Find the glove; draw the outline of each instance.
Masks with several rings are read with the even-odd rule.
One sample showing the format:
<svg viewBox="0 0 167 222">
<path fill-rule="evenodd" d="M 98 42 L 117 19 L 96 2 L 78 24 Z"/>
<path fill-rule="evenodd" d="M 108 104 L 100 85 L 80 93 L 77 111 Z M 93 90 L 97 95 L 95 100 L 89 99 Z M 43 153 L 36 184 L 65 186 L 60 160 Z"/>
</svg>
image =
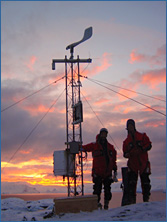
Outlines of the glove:
<svg viewBox="0 0 167 222">
<path fill-rule="evenodd" d="M 83 152 L 85 152 L 84 148 L 80 147 L 80 149 L 79 150 Z"/>
<path fill-rule="evenodd" d="M 130 156 L 130 153 L 124 153 L 124 157 L 127 158 L 131 157 Z"/>
</svg>

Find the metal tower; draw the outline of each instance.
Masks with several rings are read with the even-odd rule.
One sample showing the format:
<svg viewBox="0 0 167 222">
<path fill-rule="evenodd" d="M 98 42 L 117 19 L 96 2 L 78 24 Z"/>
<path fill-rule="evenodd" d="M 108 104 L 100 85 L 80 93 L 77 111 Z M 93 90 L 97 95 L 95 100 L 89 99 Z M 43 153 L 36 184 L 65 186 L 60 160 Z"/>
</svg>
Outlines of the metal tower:
<svg viewBox="0 0 167 222">
<path fill-rule="evenodd" d="M 72 194 L 77 195 L 81 194 L 84 195 L 83 171 L 83 153 L 79 149 L 79 145 L 82 144 L 82 127 L 81 123 L 83 122 L 83 114 L 82 103 L 80 95 L 80 89 L 81 85 L 80 76 L 80 63 L 91 63 L 92 59 L 80 59 L 78 55 L 76 60 L 74 57 L 74 47 L 87 40 L 92 36 L 92 27 L 90 27 L 85 30 L 83 38 L 79 41 L 69 45 L 65 48 L 68 50 L 69 48 L 71 54 L 69 60 L 66 55 L 64 59 L 52 59 L 52 70 L 55 70 L 55 63 L 65 63 L 65 75 L 66 97 L 66 143 L 65 141 L 66 147 L 66 174 L 62 177 L 67 177 L 68 185 L 68 197 Z M 70 72 L 67 71 L 68 65 L 70 66 Z"/>
</svg>

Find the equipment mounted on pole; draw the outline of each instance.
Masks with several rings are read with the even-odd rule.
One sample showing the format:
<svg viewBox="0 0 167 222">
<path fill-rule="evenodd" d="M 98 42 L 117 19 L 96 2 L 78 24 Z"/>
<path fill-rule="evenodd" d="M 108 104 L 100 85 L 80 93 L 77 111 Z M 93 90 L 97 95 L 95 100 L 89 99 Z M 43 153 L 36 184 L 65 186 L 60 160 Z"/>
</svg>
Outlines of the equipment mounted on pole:
<svg viewBox="0 0 167 222">
<path fill-rule="evenodd" d="M 66 97 L 66 143 L 65 141 L 66 147 L 66 151 L 54 151 L 54 176 L 63 176 L 63 178 L 67 177 L 68 185 L 68 197 L 72 192 L 75 196 L 80 194 L 84 195 L 83 171 L 83 158 L 82 151 L 79 150 L 79 145 L 82 144 L 82 128 L 81 124 L 83 121 L 83 109 L 80 94 L 81 81 L 80 80 L 80 70 L 79 63 L 91 63 L 92 59 L 80 59 L 78 55 L 76 60 L 74 57 L 74 47 L 87 40 L 92 36 L 92 27 L 90 27 L 85 30 L 83 38 L 79 41 L 69 45 L 65 48 L 68 50 L 69 48 L 71 54 L 69 60 L 66 55 L 64 59 L 52 59 L 52 70 L 55 70 L 55 63 L 65 63 L 65 75 Z M 73 70 L 73 64 L 77 64 L 78 70 L 76 75 Z M 77 181 L 79 182 L 81 177 L 81 187 L 79 192 L 77 189 Z M 69 77 L 67 70 L 67 64 L 71 64 L 70 65 L 71 72 Z M 60 164 L 58 164 L 61 160 L 61 165 L 64 163 L 60 171 Z M 80 172 L 76 169 L 79 164 L 80 166 Z M 74 181 L 69 181 L 71 177 Z M 77 161 L 77 155 L 78 157 L 78 164 Z"/>
</svg>

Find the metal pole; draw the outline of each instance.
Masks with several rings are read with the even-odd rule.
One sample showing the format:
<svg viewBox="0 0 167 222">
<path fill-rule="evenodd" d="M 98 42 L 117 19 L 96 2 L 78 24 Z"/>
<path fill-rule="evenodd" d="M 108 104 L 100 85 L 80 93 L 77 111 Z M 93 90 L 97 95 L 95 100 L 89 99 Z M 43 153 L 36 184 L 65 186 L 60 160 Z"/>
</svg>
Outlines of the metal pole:
<svg viewBox="0 0 167 222">
<path fill-rule="evenodd" d="M 81 101 L 80 94 L 80 86 L 81 88 L 80 76 L 79 61 L 79 54 L 77 58 L 78 58 L 78 88 L 79 86 L 78 91 L 78 100 Z M 84 188 L 83 173 L 83 160 L 82 156 L 83 158 L 82 152 L 81 150 L 81 175 L 82 189 L 82 195 L 84 195 Z M 82 127 L 81 123 L 79 123 L 80 131 L 80 142 L 82 145 Z"/>
<path fill-rule="evenodd" d="M 68 85 L 68 81 L 67 70 L 67 62 L 65 62 L 65 78 L 66 94 L 66 136 L 67 150 L 66 149 L 67 153 L 67 173 L 68 189 L 68 196 L 70 196 L 70 187 L 69 172 L 69 149 L 68 145 L 69 147 L 68 142 L 69 142 L 68 135 L 69 135 L 68 128 L 69 128 L 68 125 L 68 87 L 67 89 Z M 67 60 L 67 56 L 65 56 L 65 60 Z"/>
<path fill-rule="evenodd" d="M 72 89 L 72 112 L 73 116 L 72 118 L 74 123 L 74 78 L 73 68 L 73 64 L 71 61 L 71 73 L 72 87 L 71 85 Z M 76 197 L 76 154 L 72 154 L 74 155 L 73 159 L 74 157 L 74 194 Z M 72 129 L 73 127 L 73 141 L 75 141 L 75 126 L 73 123 Z M 70 59 L 73 59 L 73 48 L 71 48 L 70 53 L 71 51 L 71 55 Z"/>
</svg>

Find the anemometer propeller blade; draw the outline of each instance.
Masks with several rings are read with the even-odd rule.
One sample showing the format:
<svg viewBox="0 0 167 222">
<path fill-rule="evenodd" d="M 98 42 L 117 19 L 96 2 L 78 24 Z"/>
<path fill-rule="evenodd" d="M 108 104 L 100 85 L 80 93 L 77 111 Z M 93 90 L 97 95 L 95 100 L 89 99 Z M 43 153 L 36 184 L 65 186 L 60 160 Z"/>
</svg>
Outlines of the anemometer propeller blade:
<svg viewBox="0 0 167 222">
<path fill-rule="evenodd" d="M 88 27 L 90 28 L 85 29 L 84 35 L 82 39 L 79 41 L 69 45 L 66 47 L 66 50 L 71 49 L 75 48 L 74 47 L 87 40 L 92 36 L 92 29 L 93 31 L 92 27 Z"/>
</svg>

